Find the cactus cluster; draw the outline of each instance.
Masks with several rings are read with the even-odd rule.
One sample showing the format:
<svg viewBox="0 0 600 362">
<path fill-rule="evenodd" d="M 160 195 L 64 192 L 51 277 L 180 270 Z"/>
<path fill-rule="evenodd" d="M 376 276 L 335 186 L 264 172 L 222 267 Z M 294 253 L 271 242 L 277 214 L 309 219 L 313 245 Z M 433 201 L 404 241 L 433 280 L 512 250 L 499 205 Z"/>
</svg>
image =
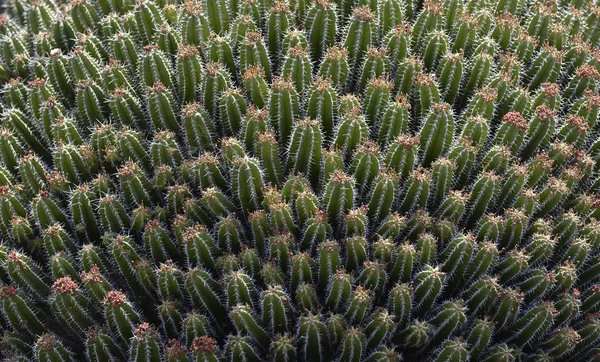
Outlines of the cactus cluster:
<svg viewBox="0 0 600 362">
<path fill-rule="evenodd" d="M 591 0 L 125 0 L 11 0 L 0 24 L 0 357 L 7 361 L 166 361 L 448 361 L 600 361 L 600 6 Z"/>
</svg>

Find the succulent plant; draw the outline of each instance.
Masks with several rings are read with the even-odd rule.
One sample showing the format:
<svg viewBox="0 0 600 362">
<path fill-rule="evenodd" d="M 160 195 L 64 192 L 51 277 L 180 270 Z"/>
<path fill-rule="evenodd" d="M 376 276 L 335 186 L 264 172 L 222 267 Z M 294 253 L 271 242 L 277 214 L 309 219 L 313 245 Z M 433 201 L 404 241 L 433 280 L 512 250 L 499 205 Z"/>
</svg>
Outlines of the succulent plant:
<svg viewBox="0 0 600 362">
<path fill-rule="evenodd" d="M 11 0 L 0 18 L 0 358 L 4 361 L 401 361 L 595 361 L 600 357 L 600 10 L 595 1 L 338 0 Z"/>
</svg>

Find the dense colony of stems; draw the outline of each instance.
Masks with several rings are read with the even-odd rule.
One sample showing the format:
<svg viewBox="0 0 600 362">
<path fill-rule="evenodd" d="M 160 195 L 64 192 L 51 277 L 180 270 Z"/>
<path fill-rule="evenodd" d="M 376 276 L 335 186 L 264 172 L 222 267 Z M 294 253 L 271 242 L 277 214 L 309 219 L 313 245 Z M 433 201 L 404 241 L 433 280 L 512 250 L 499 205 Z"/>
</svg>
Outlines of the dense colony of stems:
<svg viewBox="0 0 600 362">
<path fill-rule="evenodd" d="M 0 16 L 0 355 L 6 361 L 254 362 L 259 361 L 486 361 L 600 361 L 600 6 L 590 0 L 72 0 L 9 0 L 7 14 Z"/>
</svg>

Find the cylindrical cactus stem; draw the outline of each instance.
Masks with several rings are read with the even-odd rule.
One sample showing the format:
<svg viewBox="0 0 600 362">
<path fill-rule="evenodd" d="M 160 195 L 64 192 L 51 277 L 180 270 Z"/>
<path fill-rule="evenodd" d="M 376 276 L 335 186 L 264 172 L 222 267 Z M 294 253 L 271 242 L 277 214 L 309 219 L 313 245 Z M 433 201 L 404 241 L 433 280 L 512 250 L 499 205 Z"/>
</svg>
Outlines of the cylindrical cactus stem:
<svg viewBox="0 0 600 362">
<path fill-rule="evenodd" d="M 528 173 L 526 167 L 517 163 L 512 165 L 503 176 L 503 184 L 499 191 L 498 198 L 497 198 L 499 205 L 495 206 L 498 210 L 502 207 L 508 207 L 512 206 L 518 196 L 523 190 L 528 177 Z"/>
<path fill-rule="evenodd" d="M 475 358 L 479 358 L 484 352 L 487 348 L 491 340 L 492 334 L 494 330 L 493 322 L 487 319 L 479 319 L 474 322 L 474 324 L 470 334 L 466 339 L 466 343 L 470 346 L 469 354 Z"/>
<path fill-rule="evenodd" d="M 511 280 L 529 267 L 529 263 L 530 257 L 522 250 L 515 249 L 508 252 L 502 261 L 498 263 L 494 271 L 499 275 L 501 283 L 503 284 Z"/>
<path fill-rule="evenodd" d="M 320 124 L 326 142 L 330 141 L 333 138 L 336 119 L 337 105 L 337 94 L 331 83 L 330 78 L 327 79 L 317 78 L 313 86 L 306 104 L 307 108 L 307 116 L 310 118 L 320 120 Z"/>
<path fill-rule="evenodd" d="M 125 207 L 118 198 L 116 195 L 108 194 L 98 200 L 98 216 L 105 231 L 109 231 L 115 233 L 120 233 L 130 228 L 131 221 Z"/>
<path fill-rule="evenodd" d="M 242 211 L 247 215 L 251 212 L 258 210 L 262 203 L 264 186 L 262 173 L 256 159 L 245 157 L 236 157 L 233 161 L 232 174 L 231 176 L 232 192 Z"/>
<path fill-rule="evenodd" d="M 426 265 L 419 274 L 418 273 L 414 280 L 413 304 L 415 312 L 420 316 L 421 316 L 427 313 L 431 307 L 442 293 L 443 286 L 445 275 L 440 269 L 439 267 L 434 267 Z"/>
<path fill-rule="evenodd" d="M 436 344 L 441 342 L 447 339 L 453 335 L 455 331 L 459 329 L 466 320 L 466 307 L 459 301 L 457 302 L 447 302 L 442 305 L 439 310 L 439 311 L 427 322 L 436 328 L 431 343 Z"/>
<path fill-rule="evenodd" d="M 288 155 L 287 166 L 288 172 L 305 174 L 312 184 L 314 188 L 318 187 L 320 179 L 321 159 L 321 151 L 323 140 L 322 133 L 320 127 L 321 123 L 310 119 L 306 119 L 297 123 L 293 131 L 287 153 Z"/>
<path fill-rule="evenodd" d="M 485 85 L 486 82 L 492 72 L 493 60 L 493 56 L 483 51 L 474 56 L 466 71 L 462 90 L 461 94 L 462 96 L 459 100 L 462 105 L 466 104 L 468 99 L 471 97 L 475 90 L 480 88 Z"/>
<path fill-rule="evenodd" d="M 218 246 L 221 251 L 227 251 L 235 253 L 239 252 L 241 248 L 241 244 L 244 239 L 242 225 L 239 220 L 235 216 L 235 214 L 232 214 L 218 222 L 215 226 L 216 238 Z"/>
<path fill-rule="evenodd" d="M 575 73 L 569 81 L 562 95 L 564 100 L 574 101 L 583 95 L 587 89 L 595 90 L 597 81 L 600 77 L 599 71 L 594 67 L 585 63 L 576 69 Z"/>
<path fill-rule="evenodd" d="M 186 1 L 183 7 L 183 12 L 180 19 L 182 40 L 183 43 L 195 46 L 204 46 L 209 37 L 210 33 L 210 26 L 201 4 L 200 1 L 191 0 L 193 1 Z"/>
<path fill-rule="evenodd" d="M 491 172 L 483 172 L 475 182 L 470 193 L 469 208 L 470 210 L 468 214 L 465 214 L 465 218 L 467 225 L 474 226 L 477 221 L 484 215 L 490 203 L 493 202 L 498 191 L 499 187 L 499 176 Z"/>
<path fill-rule="evenodd" d="M 319 63 L 323 58 L 327 49 L 335 43 L 337 27 L 337 17 L 335 4 L 330 0 L 318 0 L 312 5 L 308 11 L 304 22 L 304 26 L 307 30 L 310 51 L 313 64 Z"/>
<path fill-rule="evenodd" d="M 470 345 L 468 345 L 466 341 L 464 341 L 460 338 L 456 338 L 451 340 L 446 341 L 442 346 L 437 352 L 432 360 L 432 361 L 436 362 L 440 362 L 450 360 L 460 362 L 465 362 L 469 360 L 471 351 L 469 349 Z"/>
<path fill-rule="evenodd" d="M 366 89 L 365 99 L 363 105 L 363 110 L 368 120 L 371 127 L 375 127 L 385 113 L 385 110 L 389 102 L 390 97 L 394 84 L 383 77 L 369 79 Z"/>
<path fill-rule="evenodd" d="M 312 83 L 312 67 L 307 55 L 307 51 L 303 48 L 301 44 L 295 46 L 290 48 L 283 63 L 281 72 L 282 78 L 291 80 L 291 81 L 296 91 L 300 96 L 304 96 L 308 91 Z"/>
<path fill-rule="evenodd" d="M 204 190 L 202 197 L 201 203 L 214 217 L 219 218 L 224 218 L 236 211 L 234 204 L 230 201 L 229 197 L 216 188 L 208 188 Z"/>
<path fill-rule="evenodd" d="M 54 279 L 57 279 L 65 277 L 69 277 L 75 279 L 79 277 L 74 265 L 74 262 L 70 256 L 64 252 L 60 252 L 50 257 L 49 268 L 51 272 Z"/>
<path fill-rule="evenodd" d="M 542 265 L 548 261 L 553 254 L 555 247 L 557 243 L 557 239 L 548 234 L 538 233 L 534 233 L 531 237 L 530 242 L 527 244 L 526 249 L 527 254 L 530 256 L 530 265 Z"/>
<path fill-rule="evenodd" d="M 63 253 L 70 253 L 74 255 L 77 253 L 78 247 L 63 228 L 57 223 L 43 230 L 44 235 L 43 240 L 44 246 L 49 256 L 52 256 L 62 252 Z"/>
<path fill-rule="evenodd" d="M 381 112 L 380 122 L 378 124 L 379 129 L 377 142 L 380 146 L 385 147 L 393 142 L 398 137 L 408 133 L 408 126 L 410 122 L 410 111 L 411 107 L 405 96 L 401 94 L 396 96 L 394 101 L 389 103 L 385 110 L 378 112 Z"/>
<path fill-rule="evenodd" d="M 190 103 L 185 105 L 182 111 L 182 121 L 185 131 L 185 139 L 190 152 L 194 155 L 199 155 L 204 151 L 213 151 L 216 147 L 216 133 L 215 128 L 207 112 L 199 105 L 195 103 Z"/>
<path fill-rule="evenodd" d="M 449 40 L 447 34 L 442 30 L 433 30 L 427 34 L 427 35 L 423 40 L 422 48 L 423 58 L 423 64 L 426 70 L 427 69 L 433 70 L 437 69 L 439 63 L 440 63 L 442 56 L 445 56 L 447 51 L 449 47 Z"/>
<path fill-rule="evenodd" d="M 243 305 L 254 306 L 258 301 L 258 295 L 252 279 L 245 273 L 241 271 L 236 271 L 224 277 L 226 280 L 226 287 L 227 303 L 230 309 L 237 305 Z"/>
<path fill-rule="evenodd" d="M 327 213 L 329 221 L 332 225 L 333 231 L 339 234 L 342 230 L 345 215 L 353 206 L 355 199 L 355 183 L 353 178 L 347 175 L 342 171 L 336 170 L 332 175 L 323 192 L 323 204 Z"/>
<path fill-rule="evenodd" d="M 461 137 L 458 141 L 448 153 L 448 157 L 453 163 L 455 167 L 453 182 L 456 188 L 460 188 L 465 186 L 474 164 L 476 156 L 479 150 L 472 142 L 472 140 L 468 137 Z"/>
<path fill-rule="evenodd" d="M 249 214 L 249 220 L 252 234 L 254 242 L 254 246 L 260 256 L 264 256 L 266 252 L 267 242 L 268 239 L 271 235 L 271 227 L 270 227 L 266 212 L 263 210 L 259 210 Z"/>
<path fill-rule="evenodd" d="M 27 217 L 27 211 L 21 202 L 20 198 L 13 188 L 7 185 L 0 186 L 0 208 L 2 217 L 0 219 L 0 231 L 3 236 L 8 239 L 10 238 L 12 226 L 12 220 L 18 217 L 25 218 Z"/>
<path fill-rule="evenodd" d="M 138 362 L 142 362 L 160 360 L 162 354 L 159 336 L 156 330 L 153 329 L 149 323 L 141 323 L 136 329 L 131 342 L 129 354 L 132 361 Z"/>
<path fill-rule="evenodd" d="M 304 284 L 313 284 L 312 269 L 316 267 L 315 261 L 311 259 L 310 255 L 306 253 L 298 253 L 293 255 L 291 259 L 290 280 L 290 292 L 296 294 L 297 289 L 299 285 Z"/>
<path fill-rule="evenodd" d="M 36 360 L 41 361 L 55 362 L 60 361 L 75 361 L 73 354 L 66 348 L 56 335 L 49 333 L 44 333 L 38 338 L 33 347 L 36 359 Z"/>
<path fill-rule="evenodd" d="M 498 292 L 496 301 L 492 309 L 492 319 L 496 324 L 496 330 L 502 330 L 512 325 L 519 311 L 522 299 L 522 295 L 517 289 L 507 288 Z"/>
<path fill-rule="evenodd" d="M 293 202 L 297 197 L 299 193 L 303 192 L 310 187 L 309 181 L 303 176 L 300 174 L 295 175 L 290 175 L 288 178 L 281 191 L 281 193 L 284 202 Z"/>
<path fill-rule="evenodd" d="M 220 361 L 221 354 L 218 350 L 216 341 L 214 338 L 205 336 L 200 336 L 195 338 L 189 342 L 189 348 L 193 355 L 192 361 L 199 362 L 216 362 Z"/>
<path fill-rule="evenodd" d="M 545 295 L 549 290 L 553 288 L 556 281 L 555 274 L 544 269 L 532 269 L 522 274 L 522 280 L 518 285 L 523 294 L 525 303 L 529 303 Z"/>
<path fill-rule="evenodd" d="M 97 59 L 96 59 L 87 52 L 81 46 L 77 46 L 70 54 L 68 61 L 69 67 L 71 71 L 72 81 L 76 83 L 86 80 L 94 82 L 99 82 L 101 73 L 100 64 Z"/>
<path fill-rule="evenodd" d="M 271 341 L 270 337 L 262 326 L 254 312 L 249 305 L 239 305 L 231 307 L 231 318 L 235 327 L 239 333 L 248 334 L 263 350 L 268 348 Z"/>
<path fill-rule="evenodd" d="M 157 275 L 159 293 L 163 300 L 168 301 L 178 301 L 182 300 L 183 274 L 171 260 L 167 260 L 166 263 L 161 263 L 156 271 Z"/>
<path fill-rule="evenodd" d="M 434 73 L 421 72 L 414 75 L 414 90 L 406 89 L 399 89 L 402 93 L 407 92 L 406 94 L 412 94 L 414 99 L 413 104 L 415 106 L 412 110 L 415 119 L 424 119 L 422 126 L 425 125 L 427 121 L 426 117 L 430 117 L 432 115 L 442 114 L 451 112 L 450 105 L 441 102 L 441 97 L 437 83 L 436 78 Z M 411 131 L 415 131 L 419 124 L 415 123 L 412 127 Z M 436 105 L 435 109 L 431 108 Z"/>
<path fill-rule="evenodd" d="M 297 216 L 298 222 L 300 227 L 304 226 L 310 218 L 316 218 L 319 211 L 320 203 L 317 197 L 313 191 L 309 187 L 307 189 L 297 194 L 296 199 L 293 204 L 294 206 L 295 213 Z"/>
<path fill-rule="evenodd" d="M 411 316 L 412 296 L 412 289 L 410 285 L 406 283 L 402 284 L 396 284 L 390 291 L 387 308 L 392 315 L 394 316 L 396 325 L 395 329 L 398 331 L 402 329 L 408 322 Z"/>
<path fill-rule="evenodd" d="M 161 165 L 165 165 L 170 167 L 173 169 L 177 169 L 182 161 L 182 156 L 177 142 L 176 141 L 176 136 L 173 132 L 167 131 L 159 131 L 154 134 L 154 138 L 150 144 L 150 152 L 152 159 L 153 166 L 157 168 Z"/>
<path fill-rule="evenodd" d="M 464 61 L 462 53 L 454 53 L 456 54 L 449 53 L 442 57 L 437 68 L 437 77 L 439 80 L 441 95 L 446 103 L 453 104 L 457 96 L 459 95 L 460 83 L 462 79 L 464 71 Z"/>
<path fill-rule="evenodd" d="M 203 93 L 202 103 L 210 115 L 215 120 L 217 120 L 220 113 L 220 103 L 222 95 L 229 89 L 230 89 L 232 84 L 231 77 L 228 72 L 224 69 L 222 64 L 212 62 L 205 65 L 202 87 L 202 95 Z"/>
<path fill-rule="evenodd" d="M 386 268 L 386 264 L 375 262 L 365 261 L 363 265 L 363 269 L 358 277 L 357 282 L 366 289 L 371 292 L 375 301 L 379 300 L 381 298 L 384 288 L 386 284 L 387 277 Z"/>
<path fill-rule="evenodd" d="M 388 171 L 384 170 L 376 176 L 370 188 L 368 199 L 368 210 L 367 214 L 372 222 L 383 220 L 390 214 L 393 205 L 396 198 L 396 190 L 398 187 L 399 175 L 392 171 Z"/>
<path fill-rule="evenodd" d="M 299 98 L 298 94 L 292 82 L 284 79 L 274 79 L 271 88 L 271 94 L 269 102 L 269 116 L 271 124 L 278 134 L 281 148 L 286 149 L 290 140 L 294 126 L 300 115 Z"/>
<path fill-rule="evenodd" d="M 368 208 L 365 206 L 353 209 L 348 212 L 345 217 L 345 232 L 347 237 L 356 236 L 361 236 L 365 237 L 367 232 L 368 226 L 368 221 L 367 214 Z"/>
<path fill-rule="evenodd" d="M 419 167 L 410 174 L 407 179 L 400 196 L 400 203 L 399 210 L 402 212 L 407 212 L 411 210 L 425 207 L 429 198 L 431 186 L 431 174 L 428 169 L 426 169 Z"/>
<path fill-rule="evenodd" d="M 432 110 L 425 120 L 420 132 L 420 144 L 423 151 L 422 159 L 425 166 L 429 165 L 437 158 L 447 152 L 453 139 L 454 131 L 454 119 L 448 104 L 442 103 L 432 105 Z"/>
<path fill-rule="evenodd" d="M 340 252 L 338 243 L 331 241 L 325 241 L 318 246 L 318 252 L 319 256 L 318 260 L 319 264 L 318 271 L 318 281 L 319 289 L 325 290 L 330 282 L 331 279 L 340 267 L 341 263 Z"/>
<path fill-rule="evenodd" d="M 499 246 L 507 250 L 510 250 L 516 247 L 520 241 L 527 225 L 526 224 L 529 218 L 522 210 L 516 209 L 507 209 L 505 212 L 504 228 L 499 242 Z"/>
<path fill-rule="evenodd" d="M 334 311 L 341 312 L 343 307 L 345 307 L 350 297 L 352 290 L 352 276 L 344 271 L 342 270 L 338 270 L 330 277 L 327 289 L 327 295 L 325 303 L 327 307 Z"/>
<path fill-rule="evenodd" d="M 318 361 L 322 361 L 330 355 L 331 351 L 330 339 L 328 337 L 328 332 L 327 327 L 320 314 L 314 315 L 310 312 L 308 315 L 299 317 L 299 328 L 296 337 L 299 342 L 298 351 L 299 349 L 299 354 L 308 360 Z"/>
<path fill-rule="evenodd" d="M 516 155 L 524 140 L 527 128 L 528 127 L 527 122 L 521 114 L 516 112 L 510 112 L 505 114 L 502 119 L 503 123 L 498 129 L 493 142 L 498 145 L 504 145 L 508 147 L 513 155 Z"/>
<path fill-rule="evenodd" d="M 86 349 L 86 356 L 93 362 L 97 362 L 114 359 L 124 359 L 125 355 L 118 344 L 108 332 L 102 328 L 93 327 L 89 329 L 87 334 Z"/>
<path fill-rule="evenodd" d="M 512 348 L 505 344 L 499 344 L 489 349 L 484 356 L 483 361 L 488 362 L 496 361 L 500 362 L 511 362 L 517 360 L 517 359 L 521 352 L 518 349 Z"/>
<path fill-rule="evenodd" d="M 400 282 L 407 282 L 411 279 L 417 255 L 417 251 L 413 245 L 406 243 L 404 243 L 397 248 L 396 253 L 396 259 L 393 267 L 390 273 L 389 283 Z"/>
<path fill-rule="evenodd" d="M 320 66 L 318 74 L 321 79 L 331 79 L 331 83 L 334 88 L 341 91 L 347 82 L 349 70 L 349 67 L 347 58 L 348 52 L 345 48 L 341 48 L 335 45 L 328 48 L 325 58 Z"/>
<path fill-rule="evenodd" d="M 394 240 L 398 238 L 400 234 L 404 229 L 406 225 L 406 217 L 402 216 L 396 212 L 393 212 L 386 217 L 381 223 L 377 231 L 377 234 L 385 238 L 390 238 L 388 239 Z"/>
<path fill-rule="evenodd" d="M 397 343 L 405 347 L 412 348 L 417 348 L 425 346 L 428 341 L 430 340 L 432 332 L 432 326 L 425 322 L 417 320 L 413 320 L 407 327 L 403 329 L 399 329 L 394 338 Z"/>
<path fill-rule="evenodd" d="M 243 70 L 253 66 L 260 66 L 264 73 L 265 80 L 270 83 L 272 79 L 271 62 L 269 58 L 266 46 L 260 33 L 253 31 L 248 31 L 239 45 L 239 67 Z"/>
<path fill-rule="evenodd" d="M 355 178 L 356 184 L 359 194 L 363 195 L 368 192 L 371 188 L 372 183 L 379 173 L 381 166 L 381 156 L 379 150 L 379 146 L 372 142 L 368 141 L 359 146 L 359 147 L 355 154 L 349 169 L 350 174 Z"/>
<path fill-rule="evenodd" d="M 536 305 L 515 322 L 513 326 L 514 333 L 509 339 L 518 346 L 522 346 L 527 343 L 531 343 L 537 340 L 550 327 L 557 312 L 552 303 L 548 302 L 541 302 Z"/>
<path fill-rule="evenodd" d="M 108 106 L 111 114 L 117 123 L 130 127 L 143 126 L 147 127 L 147 121 L 138 98 L 129 90 L 122 88 L 116 88 L 116 89 L 109 91 L 107 99 Z"/>
<path fill-rule="evenodd" d="M 351 272 L 355 272 L 359 268 L 366 262 L 368 261 L 368 246 L 365 238 L 360 236 L 346 238 L 344 242 L 346 251 L 346 262 L 345 269 Z"/>
<path fill-rule="evenodd" d="M 143 45 L 151 44 L 154 39 L 155 35 L 159 30 L 157 25 L 164 23 L 164 20 L 161 12 L 156 3 L 144 3 L 137 5 L 134 12 L 135 14 L 136 32 Z"/>
<path fill-rule="evenodd" d="M 423 5 L 423 9 L 416 18 L 412 30 L 412 42 L 411 47 L 414 52 L 418 52 L 420 51 L 425 38 L 427 34 L 436 29 L 440 29 L 444 26 L 443 13 L 444 9 L 443 4 L 432 1 L 425 1 Z"/>
<path fill-rule="evenodd" d="M 291 303 L 291 299 L 285 292 L 281 286 L 270 286 L 261 294 L 262 306 L 262 325 L 267 327 L 265 328 L 272 333 L 286 333 L 292 328 L 293 318 L 292 320 L 293 307 Z"/>
<path fill-rule="evenodd" d="M 266 82 L 264 78 L 264 71 L 260 65 L 251 65 L 246 68 L 242 76 L 244 87 L 250 101 L 258 108 L 263 108 L 267 105 L 269 96 L 269 90 Z M 238 124 L 236 128 L 239 129 L 239 118 L 237 121 Z M 235 133 L 237 132 L 234 127 Z M 245 106 L 245 103 L 241 103 Z"/>
<path fill-rule="evenodd" d="M 147 106 L 149 110 L 151 120 L 154 127 L 159 130 L 168 130 L 177 134 L 181 131 L 179 123 L 179 116 L 176 111 L 176 105 L 171 91 L 167 89 L 168 88 L 159 81 L 148 88 Z"/>
<path fill-rule="evenodd" d="M 471 196 L 461 191 L 449 191 L 448 195 L 439 207 L 438 212 L 441 218 L 446 219 L 455 223 L 458 223 L 465 211 L 465 207 L 470 197 Z"/>
<path fill-rule="evenodd" d="M 94 321 L 90 312 L 87 299 L 79 288 L 77 283 L 67 276 L 56 280 L 52 287 L 54 293 L 50 300 L 50 305 L 52 309 L 66 324 L 70 328 L 74 331 L 78 331 L 85 330 L 93 325 Z"/>
<path fill-rule="evenodd" d="M 301 241 L 300 242 L 300 250 L 307 251 L 312 251 L 323 242 L 331 235 L 331 227 L 327 221 L 327 216 L 325 212 L 320 211 L 316 211 L 315 215 L 307 219 Z"/>
<path fill-rule="evenodd" d="M 535 115 L 529 125 L 529 127 L 525 137 L 526 143 L 522 146 L 521 153 L 523 159 L 527 159 L 539 149 L 543 149 L 548 145 L 550 138 L 554 133 L 556 125 L 556 121 L 554 117 L 554 111 L 545 105 L 541 105 L 536 108 Z"/>
<path fill-rule="evenodd" d="M 51 226 L 56 223 L 59 223 L 67 229 L 71 230 L 71 225 L 65 213 L 52 196 L 46 191 L 42 190 L 32 201 L 31 205 L 32 209 L 33 218 L 36 224 L 43 230 Z"/>
<path fill-rule="evenodd" d="M 401 179 L 408 177 L 412 172 L 418 158 L 419 144 L 420 140 L 419 137 L 415 137 L 407 135 L 400 135 L 391 142 L 387 150 L 384 160 L 384 162 L 388 169 L 395 171 L 399 175 Z"/>
<path fill-rule="evenodd" d="M 16 330 L 26 330 L 35 335 L 42 334 L 45 330 L 45 329 L 35 310 L 32 302 L 28 296 L 23 291 L 12 286 L 2 286 L 0 289 L 0 304 L 2 307 L 2 314 L 9 326 L 10 326 Z"/>
<path fill-rule="evenodd" d="M 50 148 L 47 145 L 47 141 L 42 132 L 43 132 L 38 126 L 35 121 L 26 117 L 24 113 L 17 109 L 11 109 L 4 113 L 3 120 L 3 124 L 12 135 L 18 139 L 23 147 L 27 147 L 37 155 L 47 161 L 51 161 L 51 153 L 46 151 Z"/>
<path fill-rule="evenodd" d="M 568 324 L 573 318 L 579 314 L 581 307 L 581 301 L 578 296 L 577 296 L 575 291 L 573 294 L 566 293 L 555 302 L 555 307 L 557 310 L 557 314 L 554 321 L 554 326 L 564 326 Z"/>
<path fill-rule="evenodd" d="M 215 259 L 218 254 L 218 250 L 213 239 L 206 228 L 201 225 L 195 225 L 186 230 L 183 239 L 185 243 L 185 248 L 184 248 L 188 264 L 192 267 L 203 267 L 209 270 L 216 270 L 215 263 Z"/>
<path fill-rule="evenodd" d="M 470 316 L 475 316 L 483 314 L 493 306 L 497 299 L 500 291 L 500 285 L 496 278 L 492 278 L 486 275 L 484 275 L 479 278 L 461 294 L 469 311 Z"/>
<path fill-rule="evenodd" d="M 352 16 L 344 37 L 343 46 L 348 51 L 348 64 L 352 75 L 348 81 L 347 87 L 351 88 L 357 80 L 357 76 L 368 50 L 369 46 L 376 43 L 377 39 L 377 24 L 374 11 L 367 6 L 360 6 L 352 9 Z"/>
<path fill-rule="evenodd" d="M 323 149 L 322 152 L 323 167 L 322 172 L 323 173 L 321 181 L 318 190 L 322 190 L 327 184 L 335 171 L 344 170 L 344 163 L 343 156 L 339 150 L 334 147 L 330 149 Z"/>
<path fill-rule="evenodd" d="M 344 316 L 347 322 L 352 325 L 360 325 L 365 319 L 369 313 L 373 305 L 374 301 L 370 291 L 366 289 L 359 285 L 351 292 L 346 308 L 346 311 Z"/>
<path fill-rule="evenodd" d="M 176 247 L 164 228 L 160 225 L 160 221 L 155 219 L 148 222 L 145 226 L 143 238 L 145 247 L 148 254 L 152 256 L 153 261 L 156 263 L 163 263 L 169 260 L 178 260 L 179 258 L 178 252 Z"/>
<path fill-rule="evenodd" d="M 116 332 L 115 334 L 121 342 L 128 342 L 134 335 L 134 328 L 141 323 L 141 319 L 138 313 L 134 309 L 132 305 L 127 301 L 127 297 L 123 293 L 116 291 L 110 291 L 107 295 L 104 301 L 105 315 L 108 325 L 111 329 Z"/>
<path fill-rule="evenodd" d="M 142 257 L 134 246 L 133 242 L 130 237 L 118 235 L 113 237 L 109 241 L 110 254 L 115 260 L 119 271 L 126 285 L 131 292 L 149 296 L 153 295 L 156 291 L 156 278 L 151 263 Z"/>
<path fill-rule="evenodd" d="M 190 103 L 194 102 L 199 94 L 198 84 L 201 84 L 203 72 L 198 46 L 184 45 L 180 46 L 177 58 L 177 70 L 179 90 L 179 95 L 184 103 Z"/>
<path fill-rule="evenodd" d="M 282 56 L 281 52 L 283 48 L 283 41 L 286 34 L 291 27 L 293 22 L 292 12 L 290 8 L 290 5 L 280 0 L 274 0 L 271 8 L 267 10 L 267 22 L 266 26 L 267 32 L 267 44 L 274 70 L 278 70 L 280 66 Z"/>
<path fill-rule="evenodd" d="M 542 217 L 551 211 L 556 207 L 561 204 L 563 200 L 567 197 L 570 191 L 566 183 L 560 179 L 555 178 L 551 177 L 548 181 L 546 185 L 541 191 L 538 195 L 539 205 L 534 213 L 534 217 Z"/>
<path fill-rule="evenodd" d="M 409 95 L 413 93 L 414 83 L 415 80 L 423 69 L 421 59 L 415 56 L 408 56 L 398 62 L 397 69 L 395 73 L 394 84 L 395 93 L 400 94 Z"/>
<path fill-rule="evenodd" d="M 276 334 L 271 344 L 270 349 L 270 354 L 275 362 L 289 362 L 297 360 L 297 350 L 293 339 L 290 334 Z"/>
<path fill-rule="evenodd" d="M 45 298 L 50 292 L 50 282 L 48 273 L 46 272 L 26 255 L 22 254 L 15 250 L 11 250 L 6 256 L 5 269 L 13 282 L 20 288 L 28 290 L 30 295 L 38 299 Z"/>
<path fill-rule="evenodd" d="M 357 112 L 352 112 L 354 113 L 343 116 L 337 128 L 337 134 L 333 142 L 334 146 L 340 149 L 348 159 L 356 149 L 362 144 L 367 141 L 369 129 L 365 118 Z"/>
<path fill-rule="evenodd" d="M 561 68 L 561 53 L 552 47 L 548 46 L 547 47 L 543 47 L 536 57 L 532 61 L 531 66 L 525 75 L 524 73 L 526 82 L 528 82 L 530 89 L 537 89 L 543 82 L 556 82 Z"/>
<path fill-rule="evenodd" d="M 154 186 L 147 177 L 145 173 L 138 164 L 130 161 L 128 161 L 118 170 L 118 176 L 125 201 L 130 205 L 141 206 L 149 206 L 158 204 L 159 199 L 158 194 Z"/>
<path fill-rule="evenodd" d="M 197 308 L 201 308 L 206 311 L 205 315 L 213 321 L 213 325 L 219 330 L 226 327 L 227 310 L 222 301 L 220 284 L 213 279 L 208 272 L 195 268 L 185 274 L 185 286 L 191 296 L 193 305 Z"/>
<path fill-rule="evenodd" d="M 285 231 L 280 231 L 280 234 L 276 234 L 269 239 L 270 249 L 268 254 L 270 257 L 284 273 L 288 274 L 290 267 L 290 256 L 292 255 L 291 246 L 292 248 L 293 236 L 289 233 L 285 233 Z"/>
<path fill-rule="evenodd" d="M 82 182 L 89 181 L 91 180 L 93 174 L 97 173 L 98 165 L 98 160 L 91 147 L 87 145 L 81 145 L 77 146 L 70 144 L 58 144 L 55 150 L 54 155 L 55 166 L 65 175 L 69 182 L 76 185 Z"/>
</svg>

